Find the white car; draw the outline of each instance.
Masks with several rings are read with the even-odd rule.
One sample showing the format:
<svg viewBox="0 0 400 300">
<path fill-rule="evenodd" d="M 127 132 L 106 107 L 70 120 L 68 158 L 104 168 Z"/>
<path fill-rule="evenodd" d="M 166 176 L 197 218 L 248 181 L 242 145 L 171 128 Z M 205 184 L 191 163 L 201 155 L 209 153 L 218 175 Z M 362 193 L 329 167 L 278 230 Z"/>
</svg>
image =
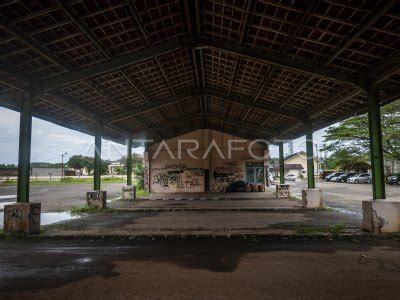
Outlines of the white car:
<svg viewBox="0 0 400 300">
<path fill-rule="evenodd" d="M 362 173 L 349 178 L 347 181 L 349 183 L 371 183 L 372 181 L 372 175 L 368 173 Z"/>
<path fill-rule="evenodd" d="M 289 174 L 285 175 L 285 180 L 290 181 L 295 181 L 296 180 L 296 176 L 292 174 Z"/>
<path fill-rule="evenodd" d="M 274 178 L 272 173 L 269 173 L 268 177 L 269 175 L 269 181 L 272 182 L 274 181 Z"/>
</svg>

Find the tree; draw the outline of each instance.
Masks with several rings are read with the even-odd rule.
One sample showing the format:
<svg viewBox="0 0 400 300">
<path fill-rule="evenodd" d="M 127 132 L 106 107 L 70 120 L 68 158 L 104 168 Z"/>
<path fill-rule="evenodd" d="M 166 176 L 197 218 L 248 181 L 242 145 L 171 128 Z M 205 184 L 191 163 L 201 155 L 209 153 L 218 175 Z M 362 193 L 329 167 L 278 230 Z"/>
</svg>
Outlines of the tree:
<svg viewBox="0 0 400 300">
<path fill-rule="evenodd" d="M 339 165 L 350 159 L 356 159 L 350 162 L 357 162 L 360 158 L 364 161 L 368 160 L 370 148 L 369 127 L 367 114 L 353 117 L 342 122 L 338 125 L 329 127 L 326 131 L 324 138 L 324 146 L 322 150 L 331 152 L 330 158 Z M 400 160 L 400 100 L 399 100 L 381 108 L 382 128 L 383 151 L 385 158 L 389 159 Z"/>
<path fill-rule="evenodd" d="M 87 157 L 80 155 L 74 155 L 70 157 L 67 163 L 67 165 L 75 170 L 79 171 L 81 173 L 86 166 L 87 168 Z"/>
<path fill-rule="evenodd" d="M 325 159 L 325 165 L 327 169 L 332 169 L 339 168 L 343 169 L 348 165 L 353 163 L 362 162 L 368 161 L 368 156 L 363 153 L 358 149 L 352 148 L 348 147 L 350 148 L 346 148 L 338 149 L 332 152 L 330 156 Z"/>
<path fill-rule="evenodd" d="M 134 177 L 136 180 L 136 185 L 138 189 L 143 189 L 144 187 L 144 170 L 143 161 L 139 161 L 141 162 L 137 162 L 136 165 L 133 166 L 133 171 Z"/>
<path fill-rule="evenodd" d="M 14 169 L 18 167 L 14 164 L 0 164 L 0 169 Z"/>
</svg>

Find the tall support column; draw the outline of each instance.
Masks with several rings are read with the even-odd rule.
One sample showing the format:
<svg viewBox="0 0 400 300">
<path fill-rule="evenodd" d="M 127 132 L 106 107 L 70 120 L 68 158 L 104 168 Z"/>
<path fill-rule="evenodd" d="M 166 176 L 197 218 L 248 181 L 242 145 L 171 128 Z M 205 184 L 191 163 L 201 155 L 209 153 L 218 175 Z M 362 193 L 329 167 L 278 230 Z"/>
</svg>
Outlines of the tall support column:
<svg viewBox="0 0 400 300">
<path fill-rule="evenodd" d="M 132 140 L 132 136 L 129 136 L 128 140 L 127 151 L 127 186 L 132 186 L 132 145 L 133 147 Z"/>
<path fill-rule="evenodd" d="M 284 164 L 284 151 L 283 142 L 279 142 L 279 164 L 280 184 L 285 184 L 285 178 L 284 169 L 285 171 Z"/>
<path fill-rule="evenodd" d="M 17 194 L 17 202 L 22 203 L 29 203 L 29 192 L 30 170 L 31 141 L 32 127 L 32 106 L 33 100 L 30 95 L 24 97 L 21 102 L 20 122 L 19 143 L 18 173 Z"/>
<path fill-rule="evenodd" d="M 306 123 L 306 142 L 307 162 L 307 173 L 308 187 L 309 189 L 313 189 L 315 188 L 314 167 L 313 138 L 313 128 L 312 123 L 309 119 Z"/>
<path fill-rule="evenodd" d="M 306 138 L 307 170 L 308 190 L 302 190 L 302 206 L 305 208 L 311 208 L 313 209 L 322 207 L 322 191 L 315 188 L 314 167 L 314 157 L 313 134 L 313 125 L 311 120 L 307 120 L 305 124 L 306 130 Z"/>
<path fill-rule="evenodd" d="M 18 168 L 17 199 L 17 203 L 8 204 L 4 206 L 4 232 L 23 232 L 30 234 L 39 233 L 40 231 L 41 203 L 37 203 L 29 202 L 30 161 L 31 149 L 32 117 L 33 94 L 32 93 L 28 96 L 24 96 L 21 102 L 20 115 L 19 147 Z"/>
<path fill-rule="evenodd" d="M 379 199 L 386 199 L 385 191 L 384 170 L 383 154 L 382 137 L 381 120 L 378 90 L 376 86 L 371 86 L 368 91 L 368 115 L 369 123 L 370 145 L 370 153 L 372 169 L 372 176 L 373 198 L 374 200 Z"/>
<path fill-rule="evenodd" d="M 102 136 L 102 128 L 100 124 L 98 124 L 96 129 L 95 138 L 95 148 L 94 169 L 94 190 L 100 190 L 101 182 L 101 156 Z"/>
</svg>

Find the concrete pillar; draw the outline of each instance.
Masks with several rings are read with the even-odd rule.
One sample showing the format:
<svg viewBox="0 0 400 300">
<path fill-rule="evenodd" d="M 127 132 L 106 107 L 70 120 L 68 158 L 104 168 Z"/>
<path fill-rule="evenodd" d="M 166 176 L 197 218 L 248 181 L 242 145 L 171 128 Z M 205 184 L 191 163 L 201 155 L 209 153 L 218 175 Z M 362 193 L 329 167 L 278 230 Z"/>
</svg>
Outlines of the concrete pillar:
<svg viewBox="0 0 400 300">
<path fill-rule="evenodd" d="M 284 156 L 284 149 L 283 142 L 279 142 L 278 144 L 279 148 L 279 170 L 280 184 L 276 184 L 276 197 L 279 198 L 289 198 L 290 196 L 290 186 L 287 184 L 285 184 L 285 177 Z"/>
<path fill-rule="evenodd" d="M 285 171 L 284 164 L 284 151 L 283 142 L 279 142 L 279 164 L 280 184 L 285 184 L 285 178 L 284 169 Z"/>
<path fill-rule="evenodd" d="M 306 122 L 306 143 L 307 163 L 307 173 L 308 187 L 309 189 L 313 189 L 315 188 L 314 167 L 313 138 L 313 132 L 312 123 L 313 122 L 310 121 Z"/>
<path fill-rule="evenodd" d="M 24 232 L 30 234 L 40 232 L 40 227 L 41 203 L 29 203 L 29 192 L 30 170 L 31 137 L 32 131 L 32 115 L 33 95 L 25 95 L 21 101 L 20 116 L 19 146 L 18 169 L 17 198 L 17 203 L 6 205 L 4 207 L 4 230 L 7 232 Z"/>
<path fill-rule="evenodd" d="M 131 135 L 128 139 L 127 152 L 127 186 L 132 186 L 132 145 L 132 137 Z"/>
<path fill-rule="evenodd" d="M 20 121 L 19 144 L 18 171 L 17 194 L 17 202 L 21 203 L 25 203 L 29 202 L 30 161 L 31 149 L 32 121 L 32 109 L 33 99 L 29 96 L 24 96 L 21 102 Z"/>
<path fill-rule="evenodd" d="M 384 168 L 383 155 L 381 122 L 378 87 L 372 86 L 367 90 L 368 104 L 369 133 L 370 135 L 370 153 L 372 168 L 372 176 L 373 200 L 363 201 L 362 205 L 363 211 L 363 216 L 362 229 L 375 233 L 387 233 L 400 232 L 400 202 L 396 201 L 385 200 L 386 198 L 384 176 Z"/>
<path fill-rule="evenodd" d="M 318 208 L 322 207 L 322 191 L 315 188 L 314 165 L 314 156 L 313 149 L 314 151 L 313 140 L 313 128 L 311 120 L 308 120 L 305 125 L 306 125 L 306 138 L 307 170 L 308 190 L 302 190 L 302 207 L 307 208 Z"/>
<path fill-rule="evenodd" d="M 95 136 L 94 167 L 94 190 L 87 192 L 86 196 L 86 200 L 87 205 L 99 208 L 106 208 L 107 192 L 100 189 L 101 185 L 101 157 L 102 135 L 102 127 L 99 123 L 96 128 Z"/>
<path fill-rule="evenodd" d="M 122 200 L 134 200 L 136 197 L 136 189 L 132 184 L 132 137 L 131 135 L 128 139 L 127 148 L 127 186 L 122 187 Z"/>
<path fill-rule="evenodd" d="M 370 145 L 370 153 L 372 168 L 372 175 L 373 199 L 386 199 L 385 190 L 384 167 L 383 155 L 382 136 L 381 121 L 379 100 L 377 88 L 373 85 L 368 91 L 367 98 L 368 96 L 368 115 L 369 123 Z"/>
<path fill-rule="evenodd" d="M 94 156 L 95 154 L 94 161 L 94 190 L 100 190 L 101 182 L 101 153 L 102 139 L 102 135 L 101 131 L 102 131 L 101 125 L 97 125 L 95 135 L 95 147 Z"/>
</svg>

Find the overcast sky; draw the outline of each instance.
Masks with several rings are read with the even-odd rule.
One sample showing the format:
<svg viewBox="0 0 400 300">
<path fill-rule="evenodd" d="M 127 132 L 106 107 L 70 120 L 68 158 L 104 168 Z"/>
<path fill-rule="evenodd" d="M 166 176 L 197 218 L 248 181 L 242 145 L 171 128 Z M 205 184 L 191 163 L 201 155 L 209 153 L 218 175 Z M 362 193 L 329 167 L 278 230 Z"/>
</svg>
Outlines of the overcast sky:
<svg viewBox="0 0 400 300">
<path fill-rule="evenodd" d="M 93 156 L 94 137 L 72 130 L 33 117 L 32 132 L 32 139 L 31 162 L 60 162 L 62 153 L 68 152 L 66 159 L 70 156 L 77 154 Z M 18 160 L 18 144 L 19 122 L 19 113 L 0 107 L 0 163 L 12 164 L 16 164 Z M 102 149 L 102 159 L 116 160 L 122 157 L 122 155 L 126 155 L 126 147 L 109 141 L 103 140 Z M 305 136 L 294 140 L 294 152 L 305 150 Z M 320 130 L 314 133 L 314 143 L 322 145 L 324 130 Z M 278 149 L 274 146 L 270 146 L 271 156 L 278 157 Z M 133 152 L 142 153 L 143 148 L 136 148 Z M 288 153 L 288 145 L 285 143 L 285 153 Z"/>
</svg>

